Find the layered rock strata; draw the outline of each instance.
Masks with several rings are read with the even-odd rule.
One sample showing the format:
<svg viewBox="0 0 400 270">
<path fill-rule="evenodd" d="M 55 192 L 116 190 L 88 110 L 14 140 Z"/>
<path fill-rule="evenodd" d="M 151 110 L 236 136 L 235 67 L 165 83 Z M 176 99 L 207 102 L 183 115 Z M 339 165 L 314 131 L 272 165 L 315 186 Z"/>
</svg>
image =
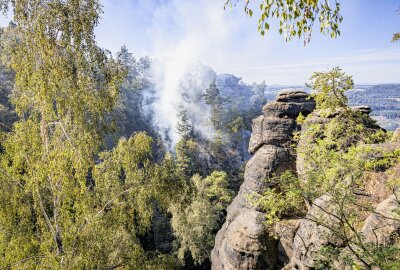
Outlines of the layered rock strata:
<svg viewBox="0 0 400 270">
<path fill-rule="evenodd" d="M 302 91 L 290 90 L 279 94 L 276 100 L 265 105 L 263 109 L 264 114 L 253 121 L 253 132 L 250 140 L 249 151 L 253 156 L 246 165 L 244 181 L 238 194 L 228 208 L 226 221 L 216 236 L 215 245 L 211 257 L 213 270 L 227 269 L 274 269 L 277 264 L 278 258 L 287 257 L 284 253 L 284 243 L 278 247 L 278 242 L 267 234 L 264 224 L 265 213 L 256 207 L 253 200 L 273 185 L 269 179 L 287 170 L 296 170 L 296 160 L 290 150 L 290 144 L 294 133 L 298 128 L 296 119 L 301 112 L 305 116 L 315 109 L 315 102 L 309 98 L 308 94 Z"/>
</svg>

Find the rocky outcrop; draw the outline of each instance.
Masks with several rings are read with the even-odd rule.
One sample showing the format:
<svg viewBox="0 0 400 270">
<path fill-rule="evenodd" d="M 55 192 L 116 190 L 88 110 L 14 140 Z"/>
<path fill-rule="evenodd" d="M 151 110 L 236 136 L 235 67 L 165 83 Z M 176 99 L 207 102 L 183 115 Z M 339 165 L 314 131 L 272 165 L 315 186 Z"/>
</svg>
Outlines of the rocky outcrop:
<svg viewBox="0 0 400 270">
<path fill-rule="evenodd" d="M 322 248 L 326 246 L 335 246 L 339 247 L 343 245 L 342 240 L 334 236 L 333 231 L 340 222 L 334 217 L 336 210 L 330 202 L 331 200 L 328 195 L 323 195 L 314 201 L 305 218 L 299 222 L 299 227 L 295 234 L 292 245 L 293 253 L 290 260 L 290 264 L 285 269 L 313 269 L 315 262 L 319 259 L 318 255 Z"/>
<path fill-rule="evenodd" d="M 369 115 L 372 111 L 372 109 L 368 106 L 362 105 L 360 106 L 352 106 L 351 109 L 352 109 L 359 112 L 363 114 L 367 114 Z"/>
<path fill-rule="evenodd" d="M 390 244 L 394 237 L 400 235 L 400 215 L 399 210 L 400 205 L 398 200 L 394 194 L 388 198 L 380 203 L 377 207 L 373 214 L 370 215 L 366 220 L 363 227 L 362 232 L 366 242 L 370 242 L 379 245 L 386 245 Z"/>
<path fill-rule="evenodd" d="M 264 106 L 263 109 L 264 114 L 253 120 L 252 136 L 250 137 L 249 152 L 253 154 L 263 145 L 273 145 L 281 147 L 286 143 L 290 141 L 293 135 L 293 131 L 297 128 L 296 119 L 299 114 L 307 115 L 313 111 L 315 107 L 315 102 L 309 98 L 308 94 L 304 92 L 295 90 L 280 93 L 277 98 L 277 100 L 269 103 Z"/>
<path fill-rule="evenodd" d="M 399 141 L 400 143 L 400 128 L 399 128 L 395 130 L 393 136 L 393 140 L 395 141 Z"/>
<path fill-rule="evenodd" d="M 293 132 L 297 129 L 296 119 L 299 114 L 308 115 L 315 107 L 315 102 L 309 98 L 307 93 L 300 91 L 293 90 L 278 94 L 276 101 L 268 103 L 263 109 L 264 114 L 253 121 L 253 131 L 250 141 L 249 152 L 255 155 L 247 162 L 243 183 L 238 194 L 228 208 L 226 221 L 216 236 L 215 245 L 211 255 L 212 269 L 216 270 L 225 269 L 274 269 L 278 259 L 278 242 L 267 234 L 264 226 L 265 214 L 255 206 L 250 197 L 256 198 L 274 184 L 267 180 L 287 170 L 295 170 L 295 159 L 290 150 L 290 144 Z M 287 244 L 282 242 L 279 246 L 279 253 L 289 250 Z M 282 253 L 280 257 L 285 257 Z"/>
<path fill-rule="evenodd" d="M 312 201 L 307 201 L 307 214 L 302 218 L 287 217 L 267 230 L 264 225 L 265 213 L 255 205 L 254 201 L 267 189 L 276 187 L 276 182 L 270 180 L 287 170 L 295 171 L 300 179 L 305 182 L 308 170 L 317 165 L 307 160 L 307 153 L 301 152 L 302 147 L 308 151 L 313 151 L 313 144 L 319 136 L 331 136 L 319 131 L 315 124 L 331 132 L 337 122 L 346 121 L 349 111 L 365 128 L 365 132 L 372 134 L 381 129 L 369 116 L 371 109 L 366 106 L 361 106 L 331 110 L 322 110 L 314 111 L 315 103 L 303 91 L 287 91 L 279 94 L 276 100 L 263 106 L 263 115 L 253 120 L 253 132 L 250 139 L 249 152 L 254 155 L 247 163 L 243 183 L 237 196 L 228 208 L 226 221 L 216 236 L 215 245 L 211 255 L 212 269 L 216 270 L 267 269 L 288 269 L 310 270 L 327 262 L 335 269 L 352 269 L 347 260 L 351 257 L 355 265 L 366 264 L 358 257 L 356 252 L 359 248 L 335 232 L 342 230 L 343 222 L 340 218 L 337 202 L 327 193 Z M 360 219 L 355 232 L 363 241 L 381 246 L 390 245 L 400 245 L 400 218 L 398 197 L 391 194 L 399 192 L 387 183 L 400 177 L 400 164 L 391 166 L 389 170 L 386 163 L 363 175 L 363 185 L 351 187 L 356 200 L 362 203 L 367 203 L 373 210 L 357 213 Z M 381 160 L 400 149 L 400 134 L 397 130 L 389 142 L 376 144 L 363 144 L 366 149 L 359 157 L 369 160 Z M 305 116 L 311 113 L 302 126 L 297 155 L 295 156 L 290 146 L 293 141 L 293 133 L 299 129 L 296 119 L 300 113 Z M 332 247 L 338 252 L 336 257 L 328 262 L 323 252 L 326 247 Z M 340 146 L 345 150 L 350 146 L 359 143 L 359 136 L 349 137 Z M 271 229 L 277 238 L 269 236 Z M 352 121 L 343 123 L 351 125 Z"/>
<path fill-rule="evenodd" d="M 289 264 L 283 269 L 298 269 L 305 270 L 314 269 L 316 264 L 321 258 L 321 252 L 326 247 L 334 247 L 341 250 L 340 256 L 332 264 L 334 269 L 353 269 L 346 258 L 352 258 L 356 264 L 363 265 L 350 250 L 349 246 L 344 243 L 342 239 L 335 237 L 333 231 L 339 231 L 340 221 L 334 217 L 337 210 L 333 206 L 328 195 L 323 195 L 311 203 L 305 218 L 299 221 L 298 229 L 294 232 L 295 236 L 291 245 L 287 244 L 292 252 Z M 372 207 L 376 207 L 373 214 L 368 217 L 370 212 L 360 212 L 360 217 L 364 226 L 362 230 L 357 232 L 364 236 L 366 242 L 372 242 L 379 245 L 386 245 L 400 234 L 400 225 L 398 217 L 395 217 L 394 209 L 399 209 L 399 205 L 390 189 L 387 185 L 389 178 L 399 174 L 394 166 L 388 171 L 366 172 L 363 178 L 362 190 L 354 186 L 354 193 L 360 201 L 368 201 Z M 385 143 L 364 145 L 368 150 L 363 158 L 370 160 L 379 160 L 389 153 L 393 153 L 400 148 L 400 144 L 395 141 Z M 340 119 L 343 113 L 339 110 L 328 113 L 322 110 L 313 112 L 302 127 L 303 136 L 309 127 L 315 124 L 325 126 L 335 118 Z M 299 178 L 306 182 L 306 170 L 316 166 L 311 162 L 305 164 L 304 159 L 308 157 L 298 152 L 296 167 Z M 364 126 L 371 131 L 382 129 L 370 121 L 368 115 L 371 111 L 369 107 L 363 106 L 351 107 L 351 109 L 364 115 L 365 119 Z M 312 145 L 316 138 L 300 137 L 298 148 Z M 353 250 L 357 250 L 358 246 L 352 246 Z M 315 132 L 316 137 L 322 135 Z"/>
<path fill-rule="evenodd" d="M 293 245 L 294 239 L 299 228 L 301 220 L 299 219 L 286 219 L 288 220 L 283 220 L 279 222 L 274 226 L 273 230 L 279 239 L 278 246 L 278 257 L 277 270 L 282 268 L 289 263 L 290 259 L 294 255 Z"/>
</svg>

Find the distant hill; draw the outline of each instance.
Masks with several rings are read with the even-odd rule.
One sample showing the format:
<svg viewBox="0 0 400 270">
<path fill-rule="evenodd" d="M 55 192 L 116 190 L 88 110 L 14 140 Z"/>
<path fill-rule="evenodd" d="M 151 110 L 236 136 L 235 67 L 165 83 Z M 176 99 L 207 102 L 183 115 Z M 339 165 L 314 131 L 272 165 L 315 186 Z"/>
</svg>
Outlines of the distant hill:
<svg viewBox="0 0 400 270">
<path fill-rule="evenodd" d="M 372 110 L 371 114 L 375 120 L 377 120 L 379 125 L 388 130 L 395 130 L 396 128 L 400 128 L 400 84 L 379 84 L 381 85 L 367 86 L 358 86 L 355 90 L 349 91 L 348 96 L 350 105 L 366 105 L 370 106 Z"/>
</svg>

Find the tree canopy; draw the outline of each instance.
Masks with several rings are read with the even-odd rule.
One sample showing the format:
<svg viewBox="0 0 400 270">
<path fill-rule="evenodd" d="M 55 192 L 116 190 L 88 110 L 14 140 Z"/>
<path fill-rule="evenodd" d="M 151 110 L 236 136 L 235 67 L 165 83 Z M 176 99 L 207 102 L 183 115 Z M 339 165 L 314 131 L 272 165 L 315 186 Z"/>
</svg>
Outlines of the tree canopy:
<svg viewBox="0 0 400 270">
<path fill-rule="evenodd" d="M 348 100 L 345 94 L 346 91 L 353 89 L 354 85 L 353 81 L 352 76 L 347 75 L 340 67 L 336 67 L 326 72 L 315 72 L 311 77 L 307 85 L 309 87 L 313 90 L 312 95 L 316 102 L 318 109 L 330 109 L 343 108 L 347 106 L 347 102 Z"/>
</svg>

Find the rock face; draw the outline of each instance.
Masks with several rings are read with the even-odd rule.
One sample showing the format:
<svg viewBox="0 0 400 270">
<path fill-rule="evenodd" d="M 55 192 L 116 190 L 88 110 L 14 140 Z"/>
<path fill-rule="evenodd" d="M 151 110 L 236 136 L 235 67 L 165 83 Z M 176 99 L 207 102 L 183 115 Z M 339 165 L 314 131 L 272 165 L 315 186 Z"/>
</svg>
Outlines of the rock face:
<svg viewBox="0 0 400 270">
<path fill-rule="evenodd" d="M 354 110 L 364 114 L 369 114 L 373 111 L 372 110 L 369 106 L 362 105 L 360 106 L 352 106 L 351 108 Z"/>
<path fill-rule="evenodd" d="M 400 214 L 395 212 L 400 208 L 399 202 L 394 195 L 393 195 L 388 198 L 380 203 L 377 207 L 374 213 L 367 218 L 364 224 L 362 231 L 363 236 L 365 237 L 365 241 L 378 244 L 379 245 L 385 245 L 390 244 L 393 239 L 394 234 L 400 234 Z"/>
<path fill-rule="evenodd" d="M 216 270 L 225 269 L 273 269 L 277 266 L 278 254 L 278 242 L 268 235 L 263 224 L 266 215 L 251 202 L 250 195 L 256 197 L 272 185 L 267 179 L 288 170 L 295 170 L 296 163 L 289 147 L 293 132 L 298 128 L 295 120 L 300 113 L 306 115 L 312 112 L 315 107 L 315 102 L 309 99 L 307 93 L 295 90 L 280 93 L 275 101 L 267 104 L 263 109 L 264 114 L 253 121 L 253 131 L 250 141 L 249 152 L 254 154 L 247 164 L 243 183 L 237 196 L 228 208 L 226 221 L 216 236 L 215 245 L 211 255 L 212 269 Z M 279 245 L 279 253 L 284 253 L 286 244 Z M 279 258 L 284 258 L 285 254 L 280 254 Z"/>
<path fill-rule="evenodd" d="M 400 143 L 400 128 L 396 129 L 393 135 L 393 139 L 396 141 L 399 141 Z"/>
<path fill-rule="evenodd" d="M 327 247 L 336 247 L 340 252 L 332 265 L 336 269 L 353 269 L 348 264 L 348 258 L 353 258 L 356 265 L 363 263 L 354 254 L 354 248 L 332 232 L 342 229 L 337 206 L 328 193 L 308 203 L 308 211 L 304 218 L 287 218 L 274 225 L 273 230 L 278 239 L 269 236 L 264 225 L 265 213 L 255 205 L 254 201 L 268 189 L 277 187 L 272 178 L 287 170 L 295 171 L 301 180 L 307 180 L 306 168 L 314 166 L 312 162 L 305 164 L 304 156 L 299 154 L 295 157 L 290 146 L 293 141 L 293 132 L 299 129 L 296 119 L 300 113 L 305 116 L 312 113 L 303 124 L 301 131 L 303 136 L 315 123 L 326 127 L 335 119 L 341 119 L 348 111 L 343 109 L 314 111 L 316 103 L 303 91 L 288 91 L 279 94 L 276 100 L 263 106 L 263 115 L 253 120 L 253 131 L 250 139 L 249 152 L 254 155 L 247 163 L 243 183 L 237 196 L 228 208 L 226 221 L 216 236 L 215 243 L 211 256 L 213 270 L 245 270 L 291 269 L 308 270 L 315 269 L 321 259 L 321 252 Z M 364 186 L 360 188 L 354 187 L 353 192 L 360 201 L 368 201 L 375 210 L 368 213 L 360 213 L 360 225 L 356 231 L 365 242 L 380 245 L 400 245 L 400 217 L 398 197 L 393 195 L 393 190 L 387 187 L 388 180 L 400 178 L 400 163 L 385 171 L 378 170 L 365 173 L 363 177 Z M 372 151 L 365 154 L 366 159 L 381 160 L 387 153 L 393 153 L 400 148 L 400 130 L 396 130 L 390 142 L 367 145 Z M 365 105 L 351 108 L 370 132 L 382 129 L 372 121 L 368 121 L 371 109 Z M 300 137 L 298 149 L 316 138 Z"/>
<path fill-rule="evenodd" d="M 292 245 L 293 253 L 291 257 L 290 263 L 286 269 L 312 269 L 318 257 L 318 252 L 325 246 L 331 245 L 340 247 L 343 243 L 339 238 L 334 237 L 333 232 L 326 227 L 335 228 L 339 221 L 334 218 L 332 215 L 326 213 L 335 213 L 335 210 L 330 203 L 330 196 L 324 195 L 315 200 L 308 212 L 305 219 L 302 219 L 299 223 L 299 227 L 295 234 Z M 318 224 L 312 220 L 323 220 L 325 224 Z"/>
</svg>

